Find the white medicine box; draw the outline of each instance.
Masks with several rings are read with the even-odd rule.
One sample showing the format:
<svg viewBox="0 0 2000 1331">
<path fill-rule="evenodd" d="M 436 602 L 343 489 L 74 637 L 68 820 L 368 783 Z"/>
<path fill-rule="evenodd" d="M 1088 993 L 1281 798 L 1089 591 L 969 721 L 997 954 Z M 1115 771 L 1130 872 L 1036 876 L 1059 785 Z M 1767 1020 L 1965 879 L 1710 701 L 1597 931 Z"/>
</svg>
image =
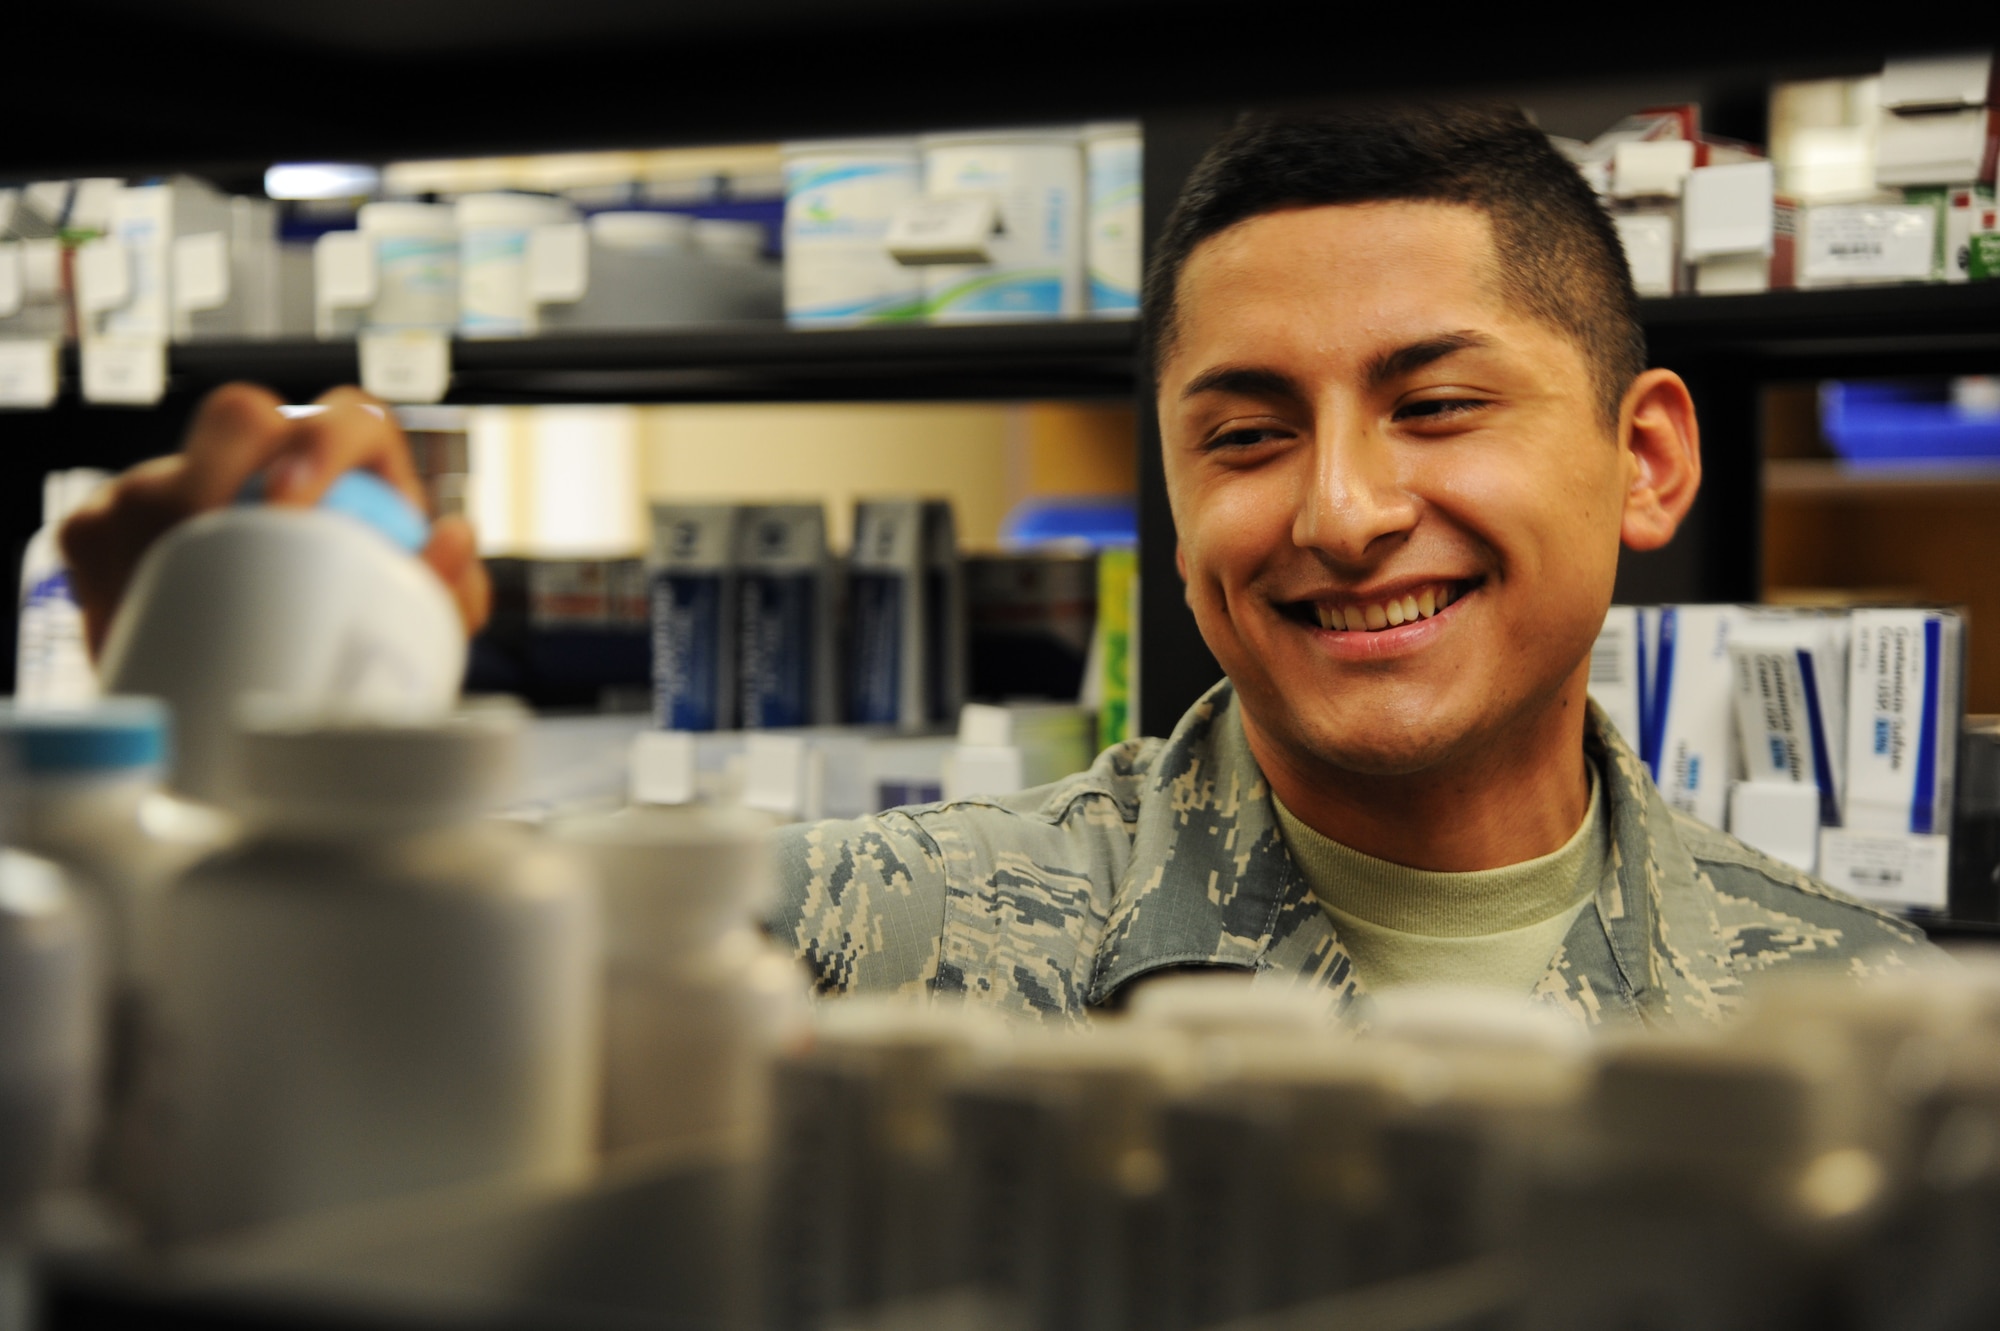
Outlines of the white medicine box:
<svg viewBox="0 0 2000 1331">
<path fill-rule="evenodd" d="M 1617 198 L 1680 197 L 1687 175 L 1694 169 L 1696 144 L 1686 140 L 1644 140 L 1618 143 L 1615 147 L 1611 175 L 1612 194 Z"/>
<path fill-rule="evenodd" d="M 1875 182 L 1880 187 L 1953 184 L 1991 178 L 1993 52 L 1987 51 L 1943 57 L 1889 60 L 1882 75 L 1877 130 Z"/>
<path fill-rule="evenodd" d="M 1615 215 L 1613 221 L 1624 251 L 1635 289 L 1640 296 L 1668 296 L 1676 293 L 1678 262 L 1674 215 L 1668 211 L 1648 211 Z"/>
<path fill-rule="evenodd" d="M 1774 240 L 1773 218 L 1775 179 L 1772 164 L 1762 160 L 1693 169 L 1686 180 L 1683 201 L 1683 259 L 1693 263 L 1724 256 L 1771 254 Z"/>
</svg>

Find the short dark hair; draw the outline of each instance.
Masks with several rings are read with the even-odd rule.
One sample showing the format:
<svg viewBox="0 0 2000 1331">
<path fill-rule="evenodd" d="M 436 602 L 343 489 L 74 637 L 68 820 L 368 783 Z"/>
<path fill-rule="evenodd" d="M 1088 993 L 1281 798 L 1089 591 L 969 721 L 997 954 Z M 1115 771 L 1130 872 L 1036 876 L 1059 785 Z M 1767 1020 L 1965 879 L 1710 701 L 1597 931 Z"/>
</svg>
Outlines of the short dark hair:
<svg viewBox="0 0 2000 1331">
<path fill-rule="evenodd" d="M 1327 113 L 1246 116 L 1207 153 L 1189 177 L 1149 263 L 1142 305 L 1144 356 L 1154 377 L 1175 336 L 1177 279 L 1200 243 L 1244 220 L 1284 208 L 1396 201 L 1427 201 L 1476 207 L 1490 216 L 1504 292 L 1537 319 L 1573 338 L 1589 364 L 1609 420 L 1615 426 L 1625 390 L 1648 363 L 1629 267 L 1611 219 L 1578 171 L 1517 108 L 1456 105 L 1400 106 Z"/>
</svg>

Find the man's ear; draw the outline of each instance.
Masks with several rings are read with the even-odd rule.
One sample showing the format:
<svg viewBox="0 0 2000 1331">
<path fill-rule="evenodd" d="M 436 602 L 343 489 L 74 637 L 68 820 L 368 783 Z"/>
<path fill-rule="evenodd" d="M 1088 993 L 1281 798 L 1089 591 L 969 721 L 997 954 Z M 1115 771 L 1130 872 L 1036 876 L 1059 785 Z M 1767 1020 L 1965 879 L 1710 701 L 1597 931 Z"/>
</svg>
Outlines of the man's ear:
<svg viewBox="0 0 2000 1331">
<path fill-rule="evenodd" d="M 1619 439 L 1624 458 L 1626 480 L 1621 536 L 1624 546 L 1641 552 L 1666 546 L 1694 502 L 1701 479 L 1699 434 L 1691 395 L 1681 378 L 1669 370 L 1655 369 L 1641 374 L 1627 391 L 1621 409 Z"/>
</svg>

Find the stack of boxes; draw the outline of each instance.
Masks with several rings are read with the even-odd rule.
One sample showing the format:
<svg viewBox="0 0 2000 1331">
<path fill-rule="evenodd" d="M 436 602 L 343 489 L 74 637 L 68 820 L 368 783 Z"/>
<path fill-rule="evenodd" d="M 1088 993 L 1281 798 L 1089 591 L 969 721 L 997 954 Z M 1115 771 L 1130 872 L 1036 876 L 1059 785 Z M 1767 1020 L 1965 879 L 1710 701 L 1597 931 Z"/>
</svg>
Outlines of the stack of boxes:
<svg viewBox="0 0 2000 1331">
<path fill-rule="evenodd" d="M 1773 289 L 1980 280 L 2000 275 L 2000 220 L 1994 208 L 1996 129 L 1991 96 L 1995 62 L 1990 51 L 1942 57 L 1889 60 L 1880 76 L 1777 84 L 1771 92 L 1770 152 L 1702 134 L 1695 106 L 1657 108 L 1629 117 L 1590 143 L 1564 145 L 1612 211 L 1640 295 L 1727 294 Z"/>
<path fill-rule="evenodd" d="M 1612 607 L 1591 663 L 1591 695 L 1646 763 L 1666 803 L 1850 893 L 1897 909 L 1941 911 L 1947 906 L 1957 744 L 1963 713 L 1963 621 L 1953 610 L 1899 607 L 1822 612 L 1725 605 Z"/>
</svg>

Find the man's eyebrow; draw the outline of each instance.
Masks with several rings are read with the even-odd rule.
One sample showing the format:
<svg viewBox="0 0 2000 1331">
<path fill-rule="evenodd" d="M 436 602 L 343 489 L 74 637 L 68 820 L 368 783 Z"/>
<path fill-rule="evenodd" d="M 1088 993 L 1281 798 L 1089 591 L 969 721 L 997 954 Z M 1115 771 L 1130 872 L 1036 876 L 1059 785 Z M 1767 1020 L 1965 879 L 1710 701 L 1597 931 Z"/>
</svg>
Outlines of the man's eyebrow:
<svg viewBox="0 0 2000 1331">
<path fill-rule="evenodd" d="M 1379 354 L 1370 360 L 1365 377 L 1371 387 L 1378 387 L 1459 351 L 1492 345 L 1491 339 L 1475 331 L 1463 330 L 1423 339 Z"/>
<path fill-rule="evenodd" d="M 1224 366 L 1207 371 L 1195 377 L 1182 389 L 1182 401 L 1204 393 L 1218 392 L 1250 397 L 1304 401 L 1306 395 L 1295 380 L 1277 371 L 1257 368 Z"/>
</svg>

